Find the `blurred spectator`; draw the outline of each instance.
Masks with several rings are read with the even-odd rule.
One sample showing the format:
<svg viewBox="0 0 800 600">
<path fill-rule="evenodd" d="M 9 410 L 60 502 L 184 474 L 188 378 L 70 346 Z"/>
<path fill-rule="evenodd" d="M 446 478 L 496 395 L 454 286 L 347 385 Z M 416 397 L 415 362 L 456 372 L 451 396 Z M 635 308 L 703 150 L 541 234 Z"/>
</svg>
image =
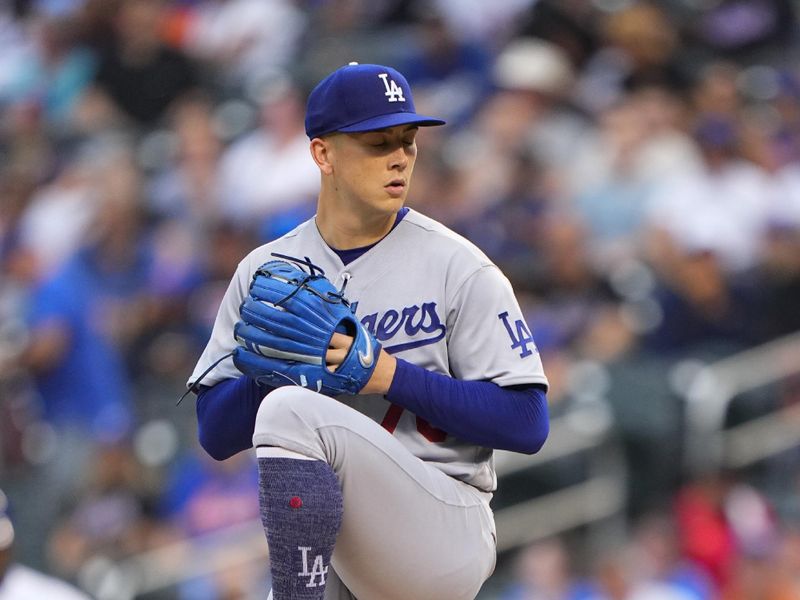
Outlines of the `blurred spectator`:
<svg viewBox="0 0 800 600">
<path fill-rule="evenodd" d="M 257 245 L 257 237 L 253 229 L 222 221 L 209 221 L 205 230 L 193 232 L 178 219 L 168 219 L 154 229 L 154 262 L 151 278 L 153 291 L 158 301 L 151 308 L 151 325 L 130 350 L 128 362 L 135 371 L 137 396 L 137 411 L 140 417 L 163 418 L 164 401 L 172 402 L 185 391 L 185 372 L 195 361 L 197 349 L 208 339 L 219 305 L 236 265 Z M 188 440 L 196 438 L 196 423 L 193 414 L 180 411 L 170 417 L 181 421 Z"/>
<path fill-rule="evenodd" d="M 701 11 L 692 28 L 697 37 L 711 49 L 732 56 L 741 56 L 762 53 L 769 55 L 768 51 L 780 51 L 790 39 L 793 31 L 791 24 L 795 21 L 796 16 L 794 4 L 787 0 L 723 0 L 709 5 L 700 5 Z"/>
<path fill-rule="evenodd" d="M 738 549 L 733 531 L 724 514 L 724 498 L 730 483 L 721 478 L 710 476 L 688 484 L 679 491 L 675 506 L 681 553 L 705 570 L 714 583 L 716 591 L 722 588 L 729 580 Z"/>
<path fill-rule="evenodd" d="M 293 1 L 286 0 L 210 0 L 195 4 L 185 32 L 184 45 L 188 53 L 212 67 L 219 78 L 230 86 L 246 87 L 289 66 L 305 27 L 305 17 Z"/>
<path fill-rule="evenodd" d="M 778 82 L 777 93 L 770 103 L 778 113 L 779 118 L 772 121 L 770 129 L 772 134 L 772 150 L 779 166 L 784 166 L 800 161 L 800 79 L 796 73 L 787 69 L 782 69 L 775 72 Z"/>
<path fill-rule="evenodd" d="M 652 87 L 640 89 L 599 115 L 600 133 L 597 147 L 588 148 L 586 153 L 575 157 L 573 188 L 575 207 L 587 228 L 593 263 L 602 270 L 606 271 L 641 254 L 642 246 L 641 232 L 649 199 L 675 178 L 699 171 L 702 165 L 700 154 L 693 140 L 681 130 L 684 109 L 679 99 L 665 88 Z"/>
<path fill-rule="evenodd" d="M 254 457 L 247 453 L 240 453 L 222 462 L 213 460 L 197 445 L 196 450 L 186 454 L 175 464 L 171 475 L 166 482 L 160 509 L 165 519 L 183 538 L 199 536 L 240 524 L 259 520 L 258 493 L 258 473 L 254 465 Z M 213 576 L 193 579 L 180 586 L 180 597 L 190 600 L 225 598 L 244 598 L 247 592 L 258 589 L 262 584 L 269 565 L 265 563 L 254 569 L 230 569 L 239 577 L 231 577 L 229 573 L 222 572 Z"/>
<path fill-rule="evenodd" d="M 668 273 L 661 279 L 653 294 L 658 307 L 651 327 L 643 340 L 646 347 L 656 351 L 674 355 L 698 350 L 704 346 L 726 345 L 730 348 L 741 348 L 754 337 L 753 302 L 749 287 L 736 286 L 726 277 L 721 257 L 705 240 L 686 240 L 683 247 L 672 254 Z"/>
<path fill-rule="evenodd" d="M 800 591 L 794 581 L 773 562 L 761 557 L 756 558 L 743 558 L 737 563 L 735 574 L 730 584 L 724 589 L 720 595 L 721 600 L 748 600 L 756 598 L 760 600 L 800 600 Z"/>
<path fill-rule="evenodd" d="M 198 346 L 203 344 L 210 334 L 220 302 L 229 284 L 230 274 L 234 272 L 237 265 L 252 249 L 256 244 L 256 233 L 254 229 L 224 221 L 219 221 L 208 234 L 208 249 L 204 257 L 204 281 L 196 286 L 187 300 L 187 324 L 195 335 Z"/>
<path fill-rule="evenodd" d="M 720 597 L 724 600 L 743 600 L 753 598 L 764 600 L 800 600 L 800 563 L 798 563 L 798 539 L 795 532 L 787 532 L 783 539 L 777 539 L 775 531 L 769 531 L 772 542 L 765 546 L 762 542 L 740 557 L 730 582 L 723 590 Z M 738 517 L 755 523 L 764 516 L 763 501 L 753 497 L 751 491 L 743 490 L 760 505 L 753 507 L 739 507 L 745 512 Z M 772 528 L 768 517 L 765 524 L 768 530 Z"/>
<path fill-rule="evenodd" d="M 783 532 L 783 536 L 777 556 L 777 562 L 780 576 L 789 579 L 795 590 L 800 592 L 800 532 L 795 525 L 791 525 Z"/>
<path fill-rule="evenodd" d="M 672 91 L 682 91 L 688 87 L 689 80 L 677 58 L 679 35 L 675 25 L 664 8 L 657 3 L 644 1 L 632 3 L 618 11 L 611 11 L 606 18 L 604 30 L 607 46 L 620 52 L 618 67 L 620 71 L 622 87 L 627 90 L 634 90 L 640 87 L 657 85 Z"/>
<path fill-rule="evenodd" d="M 769 229 L 765 236 L 761 262 L 758 271 L 752 274 L 752 293 L 755 298 L 755 317 L 756 335 L 759 340 L 767 340 L 800 330 L 800 316 L 795 308 L 800 304 L 800 225 L 790 225 L 776 222 Z"/>
<path fill-rule="evenodd" d="M 430 7 L 421 8 L 423 14 L 418 27 L 421 36 L 410 45 L 409 55 L 403 58 L 399 70 L 404 73 L 414 91 L 417 110 L 426 114 L 440 114 L 452 128 L 457 128 L 470 118 L 490 90 L 491 78 L 491 63 L 488 48 L 470 39 L 462 40 L 457 38 L 449 28 L 443 17 Z"/>
<path fill-rule="evenodd" d="M 643 87 L 664 89 L 673 94 L 680 94 L 688 88 L 691 80 L 689 74 L 695 65 L 685 64 L 679 55 L 679 34 L 674 23 L 659 3 L 649 2 L 633 2 L 622 6 L 619 10 L 612 10 L 601 16 L 598 29 L 604 43 L 587 61 L 577 85 L 576 98 L 578 104 L 592 113 L 598 113 L 620 102 L 626 95 Z"/>
<path fill-rule="evenodd" d="M 731 479 L 731 485 L 724 498 L 724 509 L 727 520 L 730 524 L 740 551 L 743 556 L 764 560 L 772 557 L 778 550 L 780 541 L 779 528 L 780 524 L 773 506 L 764 494 L 756 489 L 751 484 L 741 481 L 740 477 Z"/>
<path fill-rule="evenodd" d="M 149 209 L 158 220 L 177 220 L 199 237 L 203 236 L 206 228 L 219 218 L 222 211 L 221 202 L 221 186 L 218 180 L 218 165 L 223 149 L 223 143 L 215 126 L 213 107 L 208 99 L 199 96 L 188 98 L 176 106 L 169 123 L 175 142 L 174 158 L 158 166 L 150 180 L 148 191 Z"/>
<path fill-rule="evenodd" d="M 36 182 L 31 173 L 17 165 L 9 165 L 0 171 L 0 399 L 0 474 L 7 468 L 25 466 L 22 440 L 26 426 L 34 419 L 35 405 L 30 379 L 19 360 L 27 339 L 28 331 L 24 318 L 25 308 L 29 300 L 30 292 L 38 274 L 35 262 L 30 252 L 20 247 L 19 239 L 19 221 L 36 187 Z"/>
<path fill-rule="evenodd" d="M 455 223 L 476 222 L 477 217 L 506 195 L 514 178 L 512 174 L 516 157 L 524 152 L 528 119 L 528 106 L 525 98 L 516 94 L 501 91 L 492 95 L 482 107 L 469 128 L 446 140 L 442 152 L 443 170 L 430 173 L 431 179 L 440 178 L 433 185 L 434 193 L 432 197 L 419 196 L 417 191 L 412 192 L 414 196 L 431 205 L 426 211 L 432 214 L 443 214 L 445 223 L 452 227 Z M 439 201 L 436 192 L 445 196 L 444 206 L 438 207 Z M 427 167 L 421 167 L 420 171 L 424 173 Z"/>
<path fill-rule="evenodd" d="M 535 543 L 521 550 L 515 559 L 514 572 L 514 581 L 499 595 L 499 600 L 575 600 L 587 598 L 589 593 L 588 585 L 579 581 L 571 572 L 568 552 L 562 540 L 554 538 Z"/>
<path fill-rule="evenodd" d="M 0 96 L 6 101 L 5 97 L 11 85 L 18 73 L 19 66 L 36 51 L 34 41 L 26 28 L 24 20 L 19 18 L 11 2 L 5 2 L 0 7 Z"/>
<path fill-rule="evenodd" d="M 75 156 L 67 159 L 53 180 L 46 185 L 40 185 L 25 206 L 19 220 L 17 231 L 17 252 L 26 254 L 30 262 L 33 280 L 39 281 L 50 277 L 61 268 L 83 242 L 98 209 L 98 200 L 95 185 L 99 171 L 98 164 L 118 149 L 109 149 L 105 144 L 97 144 L 79 150 Z"/>
<path fill-rule="evenodd" d="M 91 130 L 110 125 L 126 125 L 151 126 L 157 123 L 177 99 L 197 88 L 199 84 L 196 68 L 185 55 L 165 45 L 160 36 L 164 15 L 165 0 L 126 0 L 120 3 L 114 18 L 114 38 L 111 45 L 100 49 L 99 63 L 94 88 L 84 104 L 81 117 L 83 126 Z"/>
<path fill-rule="evenodd" d="M 62 4 L 40 1 L 35 3 L 35 9 L 27 22 L 34 44 L 9 67 L 9 79 L 5 85 L 0 85 L 0 105 L 7 103 L 25 104 L 40 114 L 43 120 L 50 125 L 62 130 L 66 129 L 84 93 L 94 77 L 95 59 L 89 49 L 78 44 L 79 36 L 77 13 L 80 2 Z"/>
<path fill-rule="evenodd" d="M 541 255 L 547 234 L 548 214 L 552 209 L 552 199 L 548 195 L 541 168 L 530 154 L 521 149 L 517 155 L 510 158 L 510 168 L 506 189 L 499 190 L 503 195 L 489 200 L 489 206 L 480 216 L 467 218 L 452 225 L 481 247 L 508 275 L 518 290 L 532 287 L 534 278 L 539 275 Z"/>
<path fill-rule="evenodd" d="M 698 78 L 691 91 L 691 98 L 698 115 L 706 115 L 729 123 L 735 121 L 742 108 L 742 99 L 739 92 L 738 81 L 740 74 L 740 69 L 734 64 L 722 61 L 714 61 L 700 70 Z"/>
<path fill-rule="evenodd" d="M 153 292 L 158 295 L 165 313 L 158 316 L 163 325 L 160 329 L 180 330 L 186 318 L 186 299 L 205 279 L 205 257 L 211 250 L 210 235 L 220 217 L 221 212 L 218 162 L 222 152 L 222 143 L 216 131 L 209 101 L 203 97 L 187 98 L 177 105 L 170 121 L 174 152 L 167 155 L 175 159 L 160 163 L 147 181 L 145 203 L 152 219 L 148 229 L 153 253 L 153 264 L 150 278 Z"/>
<path fill-rule="evenodd" d="M 715 597 L 712 581 L 701 569 L 681 556 L 676 525 L 668 514 L 650 514 L 640 520 L 633 531 L 632 550 L 632 557 L 636 562 L 636 569 L 643 580 L 666 583 L 685 592 L 688 598 L 696 600 L 710 600 Z"/>
<path fill-rule="evenodd" d="M 599 557 L 596 562 L 596 572 L 593 592 L 587 597 L 593 600 L 690 600 L 696 597 L 680 586 L 667 581 L 648 579 L 637 572 L 631 548 L 624 547 L 617 550 L 612 550 Z"/>
<path fill-rule="evenodd" d="M 753 287 L 756 298 L 757 315 L 756 319 L 757 335 L 759 339 L 769 339 L 800 330 L 800 313 L 794 308 L 800 304 L 800 167 L 792 164 L 773 176 L 774 193 L 767 230 L 762 240 L 761 256 L 758 268 L 753 274 Z"/>
<path fill-rule="evenodd" d="M 503 43 L 513 31 L 518 17 L 536 1 L 534 0 L 508 0 L 490 5 L 478 0 L 434 0 L 435 8 L 443 17 L 448 24 L 448 28 L 460 38 L 466 40 L 470 39 L 489 44 L 499 41 Z"/>
<path fill-rule="evenodd" d="M 575 83 L 575 72 L 565 52 L 555 44 L 534 38 L 520 38 L 511 41 L 498 57 L 494 69 L 494 81 L 500 90 L 499 94 L 512 100 L 513 105 L 506 106 L 505 110 L 513 112 L 514 118 L 520 122 L 517 133 L 508 139 L 520 138 L 546 170 L 546 179 L 553 181 L 558 194 L 567 194 L 572 191 L 573 179 L 562 167 L 569 164 L 578 156 L 597 148 L 594 127 L 590 120 L 572 105 L 571 98 Z"/>
<path fill-rule="evenodd" d="M 671 270 L 671 260 L 676 254 L 702 246 L 717 255 L 726 274 L 740 272 L 753 266 L 757 260 L 760 240 L 765 230 L 770 194 L 767 177 L 764 172 L 751 163 L 741 159 L 738 147 L 739 141 L 736 123 L 728 119 L 704 114 L 695 126 L 694 133 L 703 155 L 704 166 L 700 171 L 687 173 L 664 184 L 653 197 L 647 212 L 647 220 L 652 231 L 650 259 L 665 273 Z"/>
<path fill-rule="evenodd" d="M 101 208 L 87 233 L 88 243 L 37 289 L 29 307 L 29 319 L 32 330 L 31 341 L 22 360 L 34 374 L 41 394 L 46 419 L 58 428 L 77 429 L 83 437 L 116 441 L 129 432 L 132 425 L 131 385 L 125 363 L 124 350 L 148 324 L 148 291 L 149 262 L 140 237 L 141 218 L 140 175 L 130 163 L 119 162 L 106 165 L 97 190 Z"/>
<path fill-rule="evenodd" d="M 458 131 L 443 142 L 441 159 L 446 163 L 447 196 L 455 196 L 446 208 L 437 208 L 438 200 L 432 197 L 426 201 L 433 206 L 425 209 L 433 215 L 449 212 L 443 219 L 446 224 L 464 230 L 463 224 L 480 222 L 481 217 L 496 206 L 510 195 L 518 195 L 526 177 L 540 182 L 539 189 L 526 191 L 518 201 L 523 205 L 533 195 L 546 194 L 548 198 L 558 197 L 567 182 L 559 163 L 569 153 L 575 153 L 578 139 L 588 125 L 562 104 L 563 98 L 571 83 L 571 70 L 563 54 L 550 44 L 537 40 L 514 40 L 503 50 L 493 68 L 492 77 L 498 89 L 486 99 L 469 126 Z M 521 156 L 537 167 L 532 175 L 526 175 L 519 163 Z"/>
<path fill-rule="evenodd" d="M 90 597 L 64 582 L 34 570 L 14 561 L 14 541 L 17 534 L 8 513 L 8 503 L 5 494 L 0 490 L 0 600 L 31 600 L 35 598 L 46 598 L 50 600 L 89 600 Z"/>
<path fill-rule="evenodd" d="M 586 358 L 598 358 L 608 361 L 616 354 L 624 352 L 629 344 L 629 333 L 611 308 L 616 300 L 613 293 L 605 282 L 591 267 L 583 226 L 563 214 L 553 213 L 543 220 L 537 252 L 536 270 L 529 282 L 521 282 L 522 288 L 532 291 L 540 301 L 528 314 L 532 329 L 554 348 L 570 348 L 586 354 Z"/>
<path fill-rule="evenodd" d="M 151 484 L 127 444 L 97 446 L 92 458 L 90 468 L 85 471 L 88 481 L 81 481 L 80 491 L 66 508 L 49 541 L 49 553 L 51 562 L 60 574 L 75 579 L 88 559 L 100 557 L 115 561 L 143 551 L 165 537 L 151 518 L 153 506 Z"/>
<path fill-rule="evenodd" d="M 221 211 L 225 217 L 240 223 L 260 223 L 269 236 L 274 233 L 270 230 L 273 220 L 276 224 L 288 215 L 293 225 L 273 234 L 282 235 L 313 213 L 313 204 L 318 192 L 319 180 L 317 169 L 308 151 L 308 141 L 304 129 L 304 105 L 299 91 L 284 79 L 279 79 L 265 90 L 262 102 L 259 128 L 233 143 L 225 152 L 220 163 L 220 185 L 223 192 Z"/>
<path fill-rule="evenodd" d="M 471 224 L 478 211 L 483 208 L 468 191 L 471 182 L 465 169 L 451 163 L 445 155 L 445 149 L 436 146 L 437 140 L 427 135 L 430 131 L 421 131 L 418 135 L 425 135 L 426 143 L 433 142 L 429 151 L 431 155 L 428 160 L 415 164 L 414 181 L 408 200 L 409 205 L 457 230 L 462 226 Z"/>
<path fill-rule="evenodd" d="M 515 29 L 517 37 L 531 37 L 544 39 L 558 46 L 568 55 L 573 66 L 583 69 L 588 61 L 599 49 L 600 37 L 599 26 L 601 21 L 597 4 L 584 2 L 580 0 L 539 0 L 533 3 L 518 22 Z"/>
<path fill-rule="evenodd" d="M 6 261 L 14 260 L 12 256 L 19 248 L 20 222 L 37 188 L 36 176 L 21 165 L 8 164 L 0 173 L 0 263 L 3 267 L 0 271 L 0 278 L 8 270 L 12 272 L 17 272 L 15 268 Z"/>
<path fill-rule="evenodd" d="M 258 501 L 258 472 L 253 468 L 253 457 L 247 453 L 241 453 L 225 461 L 215 461 L 200 449 L 194 449 L 187 453 L 174 465 L 165 487 L 161 507 L 163 515 L 187 536 L 195 536 L 215 531 L 229 525 L 259 518 Z"/>
</svg>

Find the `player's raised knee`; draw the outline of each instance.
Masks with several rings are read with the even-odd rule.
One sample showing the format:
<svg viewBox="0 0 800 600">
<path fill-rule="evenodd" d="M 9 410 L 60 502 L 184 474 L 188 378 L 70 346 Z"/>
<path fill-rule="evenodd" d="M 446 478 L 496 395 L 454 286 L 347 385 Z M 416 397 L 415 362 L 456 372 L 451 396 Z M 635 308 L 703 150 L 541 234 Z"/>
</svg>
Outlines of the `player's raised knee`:
<svg viewBox="0 0 800 600">
<path fill-rule="evenodd" d="M 289 386 L 279 388 L 269 393 L 262 401 L 257 414 L 252 441 L 254 446 L 268 446 L 279 447 L 321 460 L 325 460 L 324 444 L 319 435 L 319 429 L 326 421 L 326 415 L 340 405 L 336 400 L 300 387 Z"/>
<path fill-rule="evenodd" d="M 303 401 L 305 396 L 309 394 L 308 390 L 294 386 L 287 386 L 274 389 L 265 396 L 260 405 L 257 415 L 256 427 L 258 428 L 259 422 L 267 422 L 284 417 L 286 413 L 293 414 L 297 408 L 296 404 Z"/>
<path fill-rule="evenodd" d="M 336 402 L 336 400 L 297 386 L 288 386 L 278 388 L 267 394 L 261 403 L 256 417 L 255 430 L 255 435 L 278 432 L 282 435 L 286 432 L 297 432 L 301 430 L 313 429 L 325 406 Z"/>
</svg>

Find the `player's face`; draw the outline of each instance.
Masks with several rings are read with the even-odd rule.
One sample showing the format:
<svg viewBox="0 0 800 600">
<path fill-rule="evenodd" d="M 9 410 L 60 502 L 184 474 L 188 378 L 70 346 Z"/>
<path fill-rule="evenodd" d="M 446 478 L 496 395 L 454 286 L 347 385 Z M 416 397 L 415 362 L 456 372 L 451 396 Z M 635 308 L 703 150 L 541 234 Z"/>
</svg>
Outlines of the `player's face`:
<svg viewBox="0 0 800 600">
<path fill-rule="evenodd" d="M 405 202 L 417 154 L 416 139 L 418 128 L 410 124 L 380 130 L 349 134 L 340 134 L 330 137 L 333 146 L 332 161 L 332 175 L 337 195 L 348 200 L 348 204 L 370 212 L 396 213 Z"/>
</svg>

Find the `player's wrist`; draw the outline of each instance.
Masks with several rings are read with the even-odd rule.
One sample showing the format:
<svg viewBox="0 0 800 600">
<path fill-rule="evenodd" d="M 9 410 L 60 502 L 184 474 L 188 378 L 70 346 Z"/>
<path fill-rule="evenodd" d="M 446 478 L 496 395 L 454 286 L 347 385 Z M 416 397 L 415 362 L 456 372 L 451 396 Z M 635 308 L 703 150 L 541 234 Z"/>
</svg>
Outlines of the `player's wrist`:
<svg viewBox="0 0 800 600">
<path fill-rule="evenodd" d="M 378 360 L 374 370 L 368 382 L 360 392 L 360 394 L 387 394 L 392 383 L 395 373 L 397 365 L 397 360 L 390 354 L 382 349 L 378 356 Z"/>
</svg>

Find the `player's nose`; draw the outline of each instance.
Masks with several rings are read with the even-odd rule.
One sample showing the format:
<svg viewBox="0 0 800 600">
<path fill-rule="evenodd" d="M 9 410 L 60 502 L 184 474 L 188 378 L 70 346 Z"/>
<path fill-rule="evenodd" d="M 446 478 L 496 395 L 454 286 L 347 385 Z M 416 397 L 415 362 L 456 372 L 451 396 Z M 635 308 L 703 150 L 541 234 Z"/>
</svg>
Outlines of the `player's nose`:
<svg viewBox="0 0 800 600">
<path fill-rule="evenodd" d="M 389 155 L 389 166 L 390 170 L 403 170 L 409 165 L 409 158 L 402 144 Z"/>
</svg>

